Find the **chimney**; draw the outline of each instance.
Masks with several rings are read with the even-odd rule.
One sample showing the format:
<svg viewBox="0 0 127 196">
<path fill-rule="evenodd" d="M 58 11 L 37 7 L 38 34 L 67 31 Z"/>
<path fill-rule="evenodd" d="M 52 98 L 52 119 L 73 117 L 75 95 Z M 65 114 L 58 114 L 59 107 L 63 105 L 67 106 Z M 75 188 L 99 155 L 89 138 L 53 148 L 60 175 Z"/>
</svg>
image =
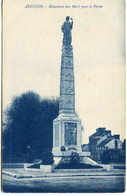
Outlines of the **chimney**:
<svg viewBox="0 0 127 196">
<path fill-rule="evenodd" d="M 105 131 L 106 128 L 105 127 L 101 127 L 97 129 L 96 128 L 96 132 L 100 132 Z"/>
<path fill-rule="evenodd" d="M 114 139 L 120 139 L 120 135 L 114 135 Z"/>
</svg>

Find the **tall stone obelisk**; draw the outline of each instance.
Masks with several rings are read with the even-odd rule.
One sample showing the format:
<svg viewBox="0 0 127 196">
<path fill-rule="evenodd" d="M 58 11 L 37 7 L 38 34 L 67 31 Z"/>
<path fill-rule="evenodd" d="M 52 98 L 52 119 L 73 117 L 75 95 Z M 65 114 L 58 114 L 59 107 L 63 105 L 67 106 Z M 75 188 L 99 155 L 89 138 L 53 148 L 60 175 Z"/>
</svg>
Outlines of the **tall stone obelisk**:
<svg viewBox="0 0 127 196">
<path fill-rule="evenodd" d="M 60 86 L 60 96 L 59 111 L 59 115 L 53 122 L 53 150 L 52 150 L 54 157 L 61 157 L 63 154 L 61 151 L 61 146 L 63 146 L 67 149 L 64 153 L 64 156 L 69 156 L 68 148 L 71 147 L 75 147 L 80 154 L 81 150 L 81 122 L 75 112 L 75 89 L 74 72 L 73 53 L 73 49 L 71 44 L 72 40 L 71 32 L 73 27 L 73 22 L 72 18 L 70 23 L 70 18 L 67 16 L 65 21 L 61 29 L 63 33 L 63 41 L 62 52 L 61 65 Z"/>
</svg>

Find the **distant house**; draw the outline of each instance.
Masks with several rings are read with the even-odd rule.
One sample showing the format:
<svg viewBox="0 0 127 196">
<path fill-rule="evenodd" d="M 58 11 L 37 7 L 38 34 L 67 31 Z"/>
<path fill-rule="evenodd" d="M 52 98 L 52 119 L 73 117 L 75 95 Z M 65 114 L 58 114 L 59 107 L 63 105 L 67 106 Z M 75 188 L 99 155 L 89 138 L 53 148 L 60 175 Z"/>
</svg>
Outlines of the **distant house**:
<svg viewBox="0 0 127 196">
<path fill-rule="evenodd" d="M 92 134 L 89 138 L 89 149 L 91 153 L 91 158 L 96 161 L 100 162 L 101 161 L 102 163 L 108 154 L 108 160 L 110 155 L 110 160 L 111 162 L 116 161 L 118 161 L 118 154 L 122 153 L 121 152 L 123 143 L 122 142 L 119 135 L 116 135 L 112 136 L 110 130 L 106 130 L 106 128 L 98 128 L 97 130 L 96 128 L 96 133 Z"/>
<path fill-rule="evenodd" d="M 89 137 L 89 147 L 91 154 L 91 158 L 94 160 L 98 160 L 97 145 L 98 141 L 100 140 L 101 141 L 105 140 L 106 135 L 107 136 L 111 136 L 111 131 L 110 130 L 106 130 L 106 128 L 100 128 L 96 129 L 96 132 Z"/>
<path fill-rule="evenodd" d="M 108 138 L 108 135 L 106 139 L 99 143 L 99 142 L 98 140 L 99 145 L 98 143 L 96 148 L 97 154 L 97 161 L 101 161 L 103 160 L 104 152 L 104 151 L 108 151 L 110 155 L 110 162 L 115 162 L 117 161 L 118 163 L 118 156 L 117 156 L 120 152 L 122 149 L 122 140 L 121 142 L 120 137 L 119 135 L 115 135 L 113 136 L 109 136 Z"/>
</svg>

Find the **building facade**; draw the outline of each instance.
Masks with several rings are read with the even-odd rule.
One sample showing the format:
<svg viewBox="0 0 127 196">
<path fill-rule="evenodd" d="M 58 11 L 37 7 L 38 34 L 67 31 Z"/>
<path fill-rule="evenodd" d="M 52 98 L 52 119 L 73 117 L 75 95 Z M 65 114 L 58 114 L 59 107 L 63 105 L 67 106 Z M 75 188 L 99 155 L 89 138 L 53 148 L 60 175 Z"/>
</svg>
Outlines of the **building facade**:
<svg viewBox="0 0 127 196">
<path fill-rule="evenodd" d="M 99 162 L 107 163 L 110 162 L 119 162 L 120 160 L 119 161 L 122 151 L 122 147 L 123 143 L 120 139 L 120 135 L 111 135 L 111 130 L 106 130 L 106 128 L 100 128 L 96 129 L 96 132 L 89 137 L 89 150 L 91 153 L 91 158 L 96 161 Z"/>
</svg>

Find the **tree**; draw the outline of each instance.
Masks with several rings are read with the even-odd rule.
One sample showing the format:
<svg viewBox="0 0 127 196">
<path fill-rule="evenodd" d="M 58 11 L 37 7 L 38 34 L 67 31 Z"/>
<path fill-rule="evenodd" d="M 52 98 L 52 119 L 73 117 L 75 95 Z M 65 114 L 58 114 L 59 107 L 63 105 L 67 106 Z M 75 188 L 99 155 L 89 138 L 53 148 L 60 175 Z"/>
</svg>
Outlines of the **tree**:
<svg viewBox="0 0 127 196">
<path fill-rule="evenodd" d="M 53 121 L 58 115 L 58 106 L 59 104 L 58 99 L 51 98 L 53 99 L 46 98 L 42 99 L 39 95 L 35 93 L 30 91 L 22 94 L 20 96 L 14 97 L 11 104 L 4 112 L 3 132 L 2 137 L 3 154 L 3 158 L 9 157 L 13 157 L 17 158 L 22 157 L 24 160 L 29 159 L 30 161 L 36 158 L 42 158 L 42 153 L 46 151 L 47 149 L 51 152 L 53 141 Z"/>
<path fill-rule="evenodd" d="M 42 158 L 42 164 L 45 165 L 52 165 L 54 163 L 53 156 L 52 152 L 48 150 L 47 149 L 44 153 L 43 151 Z"/>
</svg>

